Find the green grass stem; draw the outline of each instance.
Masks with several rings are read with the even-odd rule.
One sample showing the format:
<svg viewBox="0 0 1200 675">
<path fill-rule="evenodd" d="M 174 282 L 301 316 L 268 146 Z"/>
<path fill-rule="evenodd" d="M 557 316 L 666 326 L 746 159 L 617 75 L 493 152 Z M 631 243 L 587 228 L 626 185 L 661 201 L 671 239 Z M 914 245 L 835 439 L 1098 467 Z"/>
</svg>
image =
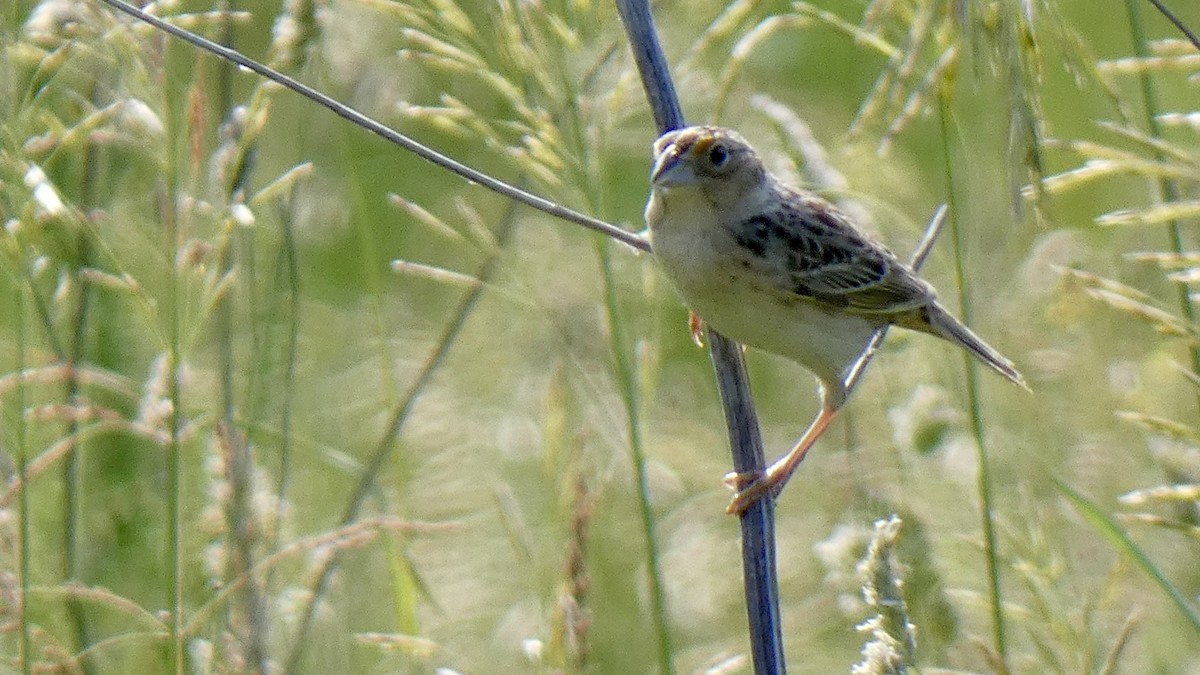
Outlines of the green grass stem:
<svg viewBox="0 0 1200 675">
<path fill-rule="evenodd" d="M 980 501 L 980 514 L 987 570 L 993 635 L 993 644 L 998 662 L 1004 672 L 1009 672 L 1007 634 L 1003 609 L 1003 602 L 994 518 L 990 465 L 981 408 L 976 364 L 972 356 L 964 351 L 968 413 L 977 451 L 978 470 L 977 485 Z M 953 161 L 954 135 L 952 131 L 950 102 L 944 89 L 938 95 L 938 110 L 951 239 L 954 254 L 955 278 L 960 297 L 960 317 L 965 324 L 971 325 L 971 308 L 969 286 L 965 269 L 962 236 L 957 205 L 958 190 L 955 183 Z"/>
<path fill-rule="evenodd" d="M 626 428 L 637 489 L 639 517 L 646 544 L 645 550 L 652 618 L 656 633 L 655 639 L 660 672 L 666 675 L 674 673 L 673 656 L 670 635 L 669 610 L 667 606 L 661 567 L 661 561 L 649 486 L 647 463 L 641 429 L 638 396 L 639 389 L 635 370 L 630 358 L 631 351 L 625 339 L 624 324 L 616 295 L 608 242 L 601 239 L 595 239 L 595 246 L 603 275 L 605 310 L 609 325 L 610 347 L 613 357 L 622 401 L 625 406 Z"/>
<path fill-rule="evenodd" d="M 18 495 L 18 527 L 19 547 L 18 570 L 20 582 L 20 594 L 18 614 L 20 637 L 20 664 L 22 675 L 32 675 L 34 656 L 32 641 L 32 627 L 29 616 L 31 561 L 30 502 L 28 489 L 23 488 L 28 485 L 28 431 L 26 417 L 27 399 L 26 376 L 27 363 L 26 304 L 26 287 L 21 276 L 14 278 L 17 290 L 15 318 L 17 341 L 17 372 L 19 376 L 17 385 L 15 406 L 17 477 L 23 487 Z M 22 254 L 18 248 L 14 261 L 23 269 L 27 267 Z M 19 242 L 13 242 L 19 247 Z"/>
<path fill-rule="evenodd" d="M 165 302 L 167 394 L 171 404 L 168 420 L 168 441 L 166 449 L 166 525 L 165 560 L 168 573 L 166 579 L 166 605 L 170 614 L 168 649 L 169 669 L 177 675 L 187 673 L 184 629 L 183 493 L 182 431 L 184 416 L 184 394 L 180 376 L 182 353 L 181 305 L 183 301 L 182 284 L 176 262 L 176 255 L 181 239 L 178 187 L 181 181 L 180 168 L 175 144 L 167 143 L 163 182 L 159 189 L 159 209 L 163 224 L 162 257 L 167 287 Z M 164 110 L 176 111 L 181 109 L 175 98 L 175 83 L 166 82 L 172 61 L 167 40 L 160 40 L 163 62 L 160 70 L 154 75 L 160 79 Z M 179 134 L 179 121 L 173 113 L 165 115 L 164 124 L 167 139 L 187 139 L 188 133 Z"/>
<path fill-rule="evenodd" d="M 1149 72 L 1141 72 L 1138 76 L 1145 116 L 1144 123 L 1152 138 L 1162 138 L 1161 127 L 1157 117 L 1159 108 L 1155 89 Z M 1146 58 L 1150 53 L 1141 12 L 1139 0 L 1125 0 L 1135 55 L 1139 58 Z M 1186 282 L 1175 283 L 1177 301 L 1181 315 L 1193 326 L 1196 322 L 1196 315 L 1190 295 L 1191 289 Z M 1182 197 L 1177 182 L 1166 177 L 1156 180 L 1157 191 L 1156 202 L 1176 202 Z M 1166 233 L 1172 253 L 1182 254 L 1186 250 L 1179 221 L 1172 220 L 1166 224 Z M 1200 377 L 1200 344 L 1191 343 L 1188 348 L 1192 373 Z M 1155 152 L 1155 158 L 1160 161 L 1167 160 L 1161 153 Z M 1200 393 L 1196 400 L 1200 406 Z"/>
<path fill-rule="evenodd" d="M 1200 612 L 1186 594 L 1173 584 L 1149 556 L 1125 531 L 1113 517 L 1084 495 L 1059 478 L 1055 478 L 1054 483 L 1058 489 L 1093 527 L 1110 542 L 1117 551 L 1128 558 L 1159 587 L 1180 611 L 1184 618 L 1195 632 L 1200 634 Z"/>
</svg>

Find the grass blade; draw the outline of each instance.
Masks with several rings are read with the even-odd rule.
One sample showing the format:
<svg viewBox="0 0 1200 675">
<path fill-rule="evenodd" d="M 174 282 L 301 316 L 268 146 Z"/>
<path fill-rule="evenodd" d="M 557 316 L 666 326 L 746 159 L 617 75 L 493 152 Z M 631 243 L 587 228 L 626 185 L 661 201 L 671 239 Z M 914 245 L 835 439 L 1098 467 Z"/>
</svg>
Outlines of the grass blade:
<svg viewBox="0 0 1200 675">
<path fill-rule="evenodd" d="M 1116 551 L 1132 560 L 1171 600 L 1178 608 L 1196 632 L 1200 634 L 1200 614 L 1183 593 L 1167 579 L 1163 572 L 1149 557 L 1142 548 L 1138 546 L 1110 515 L 1099 508 L 1096 504 L 1074 489 L 1064 481 L 1055 476 L 1054 482 L 1058 489 L 1093 527 L 1111 543 Z"/>
</svg>

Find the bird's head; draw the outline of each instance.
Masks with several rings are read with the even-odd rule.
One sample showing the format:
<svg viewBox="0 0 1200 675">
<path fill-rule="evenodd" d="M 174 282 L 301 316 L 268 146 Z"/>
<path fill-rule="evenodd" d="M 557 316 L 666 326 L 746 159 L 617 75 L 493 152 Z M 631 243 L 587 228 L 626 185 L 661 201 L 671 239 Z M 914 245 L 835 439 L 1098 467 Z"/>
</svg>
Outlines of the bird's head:
<svg viewBox="0 0 1200 675">
<path fill-rule="evenodd" d="M 666 133 L 654 143 L 654 164 L 651 175 L 652 188 L 657 192 L 668 192 L 680 189 L 698 189 L 711 199 L 726 202 L 733 201 L 761 183 L 765 175 L 763 164 L 751 145 L 737 132 L 719 127 L 703 126 L 679 129 Z"/>
</svg>

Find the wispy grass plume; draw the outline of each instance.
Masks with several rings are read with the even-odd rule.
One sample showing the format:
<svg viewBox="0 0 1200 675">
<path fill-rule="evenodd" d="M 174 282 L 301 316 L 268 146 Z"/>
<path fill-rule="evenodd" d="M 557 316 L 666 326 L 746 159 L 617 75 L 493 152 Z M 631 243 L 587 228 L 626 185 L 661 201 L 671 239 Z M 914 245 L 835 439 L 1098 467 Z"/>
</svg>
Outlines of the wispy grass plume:
<svg viewBox="0 0 1200 675">
<path fill-rule="evenodd" d="M 916 648 L 916 628 L 910 621 L 903 593 L 903 571 L 894 554 L 902 523 L 894 514 L 890 519 L 876 521 L 865 558 L 859 563 L 858 570 L 863 580 L 862 595 L 868 608 L 877 613 L 856 628 L 871 637 L 862 650 L 863 660 L 851 668 L 852 675 L 905 674 L 913 666 Z"/>
</svg>

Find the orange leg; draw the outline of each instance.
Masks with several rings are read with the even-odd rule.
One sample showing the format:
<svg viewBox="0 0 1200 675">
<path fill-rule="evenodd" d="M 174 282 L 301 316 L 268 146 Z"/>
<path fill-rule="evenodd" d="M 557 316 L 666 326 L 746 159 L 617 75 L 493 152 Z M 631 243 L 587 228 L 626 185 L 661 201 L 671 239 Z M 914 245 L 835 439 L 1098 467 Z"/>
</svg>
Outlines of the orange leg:
<svg viewBox="0 0 1200 675">
<path fill-rule="evenodd" d="M 703 321 L 698 314 L 693 311 L 689 311 L 689 329 L 693 342 L 699 347 L 704 347 L 703 334 L 704 326 Z"/>
<path fill-rule="evenodd" d="M 726 478 L 726 483 L 734 487 L 737 491 L 727 509 L 727 513 L 741 515 L 752 505 L 764 497 L 778 495 L 804 458 L 811 447 L 824 432 L 837 414 L 838 408 L 822 407 L 820 412 L 793 448 L 786 454 L 772 464 L 762 473 L 757 475 L 729 474 Z"/>
</svg>

